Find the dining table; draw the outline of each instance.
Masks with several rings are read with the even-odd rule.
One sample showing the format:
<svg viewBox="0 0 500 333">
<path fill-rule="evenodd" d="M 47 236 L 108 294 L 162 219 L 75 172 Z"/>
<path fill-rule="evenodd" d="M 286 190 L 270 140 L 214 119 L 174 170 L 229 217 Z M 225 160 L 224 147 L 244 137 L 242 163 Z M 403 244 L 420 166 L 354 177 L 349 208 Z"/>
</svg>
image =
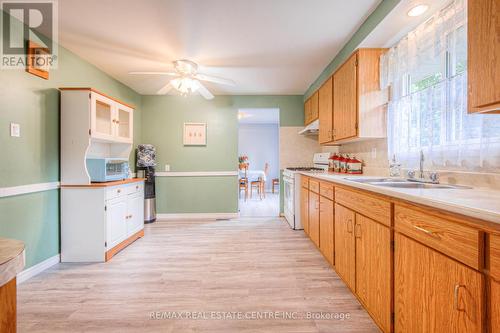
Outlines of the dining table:
<svg viewBox="0 0 500 333">
<path fill-rule="evenodd" d="M 246 172 L 246 176 L 250 182 L 259 180 L 259 178 L 265 182 L 267 181 L 266 177 L 267 178 L 265 173 L 264 170 L 259 170 L 256 169 L 252 170 L 247 170 Z M 240 168 L 239 172 L 239 176 L 240 178 L 244 178 L 245 176 L 245 170 L 241 170 Z"/>
</svg>

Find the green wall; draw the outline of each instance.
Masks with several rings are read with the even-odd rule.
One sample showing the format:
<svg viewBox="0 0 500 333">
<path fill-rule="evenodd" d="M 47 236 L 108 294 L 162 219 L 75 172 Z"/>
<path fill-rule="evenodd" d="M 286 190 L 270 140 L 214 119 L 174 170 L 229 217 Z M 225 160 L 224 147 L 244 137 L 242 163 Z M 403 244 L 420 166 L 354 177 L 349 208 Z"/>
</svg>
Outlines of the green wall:
<svg viewBox="0 0 500 333">
<path fill-rule="evenodd" d="M 301 126 L 304 120 L 303 107 L 303 99 L 301 95 L 292 95 L 288 96 L 217 96 L 210 102 L 199 96 L 182 97 L 178 96 L 142 96 L 142 108 L 143 142 L 155 145 L 157 150 L 158 171 L 164 171 L 165 164 L 170 164 L 170 171 L 235 171 L 237 167 L 238 147 L 238 124 L 237 113 L 239 108 L 280 108 L 280 126 Z M 157 206 L 159 214 L 178 213 L 236 213 L 238 208 L 237 176 L 215 177 L 159 177 L 157 181 Z M 184 146 L 182 140 L 183 124 L 187 122 L 207 122 L 207 146 Z"/>
<path fill-rule="evenodd" d="M 136 143 L 141 140 L 141 96 L 126 86 L 105 74 L 100 70 L 64 48 L 59 47 L 59 68 L 51 70 L 49 80 L 45 80 L 20 70 L 0 70 L 0 187 L 7 187 L 48 182 L 55 182 L 59 180 L 59 96 L 58 87 L 93 87 L 119 99 L 136 106 L 134 127 Z M 26 243 L 26 260 L 29 267 L 59 253 L 59 190 L 50 191 L 0 198 L 0 237 L 20 239 Z M 10 138 L 10 122 L 20 123 L 21 127 L 21 138 Z"/>
<path fill-rule="evenodd" d="M 304 95 L 304 100 L 310 97 L 331 75 L 352 53 L 371 32 L 401 0 L 383 0 L 372 13 L 367 18 L 350 39 L 322 72 L 318 78 L 313 82 Z"/>
</svg>

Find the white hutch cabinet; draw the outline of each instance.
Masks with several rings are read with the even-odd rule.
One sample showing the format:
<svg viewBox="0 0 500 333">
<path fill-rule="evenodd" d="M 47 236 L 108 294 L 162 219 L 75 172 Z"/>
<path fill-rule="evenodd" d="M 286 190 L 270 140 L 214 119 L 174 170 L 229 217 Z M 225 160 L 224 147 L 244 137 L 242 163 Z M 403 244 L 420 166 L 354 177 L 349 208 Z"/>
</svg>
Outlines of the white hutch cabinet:
<svg viewBox="0 0 500 333">
<path fill-rule="evenodd" d="M 60 88 L 61 92 L 61 262 L 104 262 L 131 243 L 144 235 L 144 180 L 135 178 L 111 182 L 91 183 L 86 164 L 86 158 L 121 158 L 128 161 L 132 149 L 133 135 L 133 107 L 90 88 Z"/>
</svg>

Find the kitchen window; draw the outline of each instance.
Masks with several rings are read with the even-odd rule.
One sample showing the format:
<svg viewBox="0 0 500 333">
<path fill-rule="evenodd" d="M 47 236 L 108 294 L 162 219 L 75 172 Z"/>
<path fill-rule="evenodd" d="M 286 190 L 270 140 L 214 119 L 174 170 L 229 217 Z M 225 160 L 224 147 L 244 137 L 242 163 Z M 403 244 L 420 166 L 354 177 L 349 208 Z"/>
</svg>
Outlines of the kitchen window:
<svg viewBox="0 0 500 333">
<path fill-rule="evenodd" d="M 426 155 L 425 168 L 431 169 L 462 170 L 484 172 L 500 172 L 500 115 L 467 114 L 467 57 L 466 0 L 456 0 L 411 32 L 381 57 L 381 86 L 391 88 L 391 99 L 388 106 L 388 144 L 390 157 L 395 156 L 406 168 L 414 168 L 418 166 L 420 150 Z"/>
</svg>

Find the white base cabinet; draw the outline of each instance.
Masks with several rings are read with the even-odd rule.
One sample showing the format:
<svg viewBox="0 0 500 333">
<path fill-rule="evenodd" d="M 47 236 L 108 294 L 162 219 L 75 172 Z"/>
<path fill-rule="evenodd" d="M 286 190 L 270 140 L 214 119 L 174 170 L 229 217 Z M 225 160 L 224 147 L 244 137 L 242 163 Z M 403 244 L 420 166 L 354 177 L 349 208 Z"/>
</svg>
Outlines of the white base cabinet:
<svg viewBox="0 0 500 333">
<path fill-rule="evenodd" d="M 71 187 L 62 187 L 61 192 L 61 262 L 105 262 L 107 257 L 105 254 L 142 231 L 144 227 L 144 184 L 142 180 L 135 182 L 108 187 L 91 186 Z"/>
</svg>

